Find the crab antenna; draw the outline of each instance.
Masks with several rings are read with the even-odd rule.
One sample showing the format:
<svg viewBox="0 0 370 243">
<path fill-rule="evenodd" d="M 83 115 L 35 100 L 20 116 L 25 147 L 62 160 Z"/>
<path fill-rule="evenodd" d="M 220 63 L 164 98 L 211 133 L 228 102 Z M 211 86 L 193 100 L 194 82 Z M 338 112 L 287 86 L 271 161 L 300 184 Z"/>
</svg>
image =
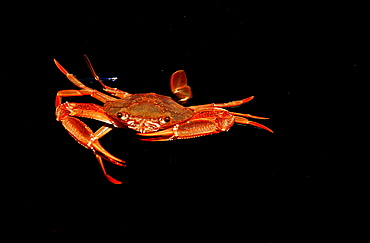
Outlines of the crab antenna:
<svg viewBox="0 0 370 243">
<path fill-rule="evenodd" d="M 92 73 L 94 77 L 94 79 L 100 83 L 104 88 L 105 86 L 101 80 L 100 79 L 98 75 L 96 74 L 94 69 L 89 59 L 85 53 L 84 55 L 87 65 Z"/>
</svg>

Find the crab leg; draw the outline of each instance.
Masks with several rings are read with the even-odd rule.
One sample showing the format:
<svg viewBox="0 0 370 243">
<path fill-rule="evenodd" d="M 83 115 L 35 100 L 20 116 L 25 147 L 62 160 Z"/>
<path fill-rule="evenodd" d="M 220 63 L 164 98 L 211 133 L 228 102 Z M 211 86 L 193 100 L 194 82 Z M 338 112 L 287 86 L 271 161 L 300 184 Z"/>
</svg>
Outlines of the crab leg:
<svg viewBox="0 0 370 243">
<path fill-rule="evenodd" d="M 205 108 L 211 108 L 216 107 L 220 108 L 225 107 L 232 107 L 239 106 L 243 104 L 248 102 L 254 98 L 254 96 L 253 96 L 240 100 L 234 101 L 226 103 L 214 103 L 202 105 L 193 106 L 187 107 L 196 110 L 201 110 Z"/>
<path fill-rule="evenodd" d="M 143 136 L 154 136 L 151 138 L 139 138 L 140 140 L 147 141 L 166 141 L 176 139 L 184 139 L 219 133 L 220 132 L 229 130 L 234 123 L 246 124 L 258 127 L 264 129 L 268 131 L 273 132 L 272 130 L 265 126 L 256 122 L 250 121 L 244 117 L 248 117 L 260 119 L 267 119 L 269 118 L 260 117 L 247 114 L 237 113 L 230 112 L 221 108 L 216 108 L 207 108 L 199 109 L 190 120 L 180 124 L 178 124 L 172 128 L 167 129 L 160 131 L 148 133 L 138 133 L 138 135 Z"/>
<path fill-rule="evenodd" d="M 139 138 L 140 140 L 145 141 L 167 141 L 177 139 L 182 139 L 191 138 L 213 134 L 218 133 L 222 131 L 218 124 L 208 119 L 201 119 L 197 120 L 194 120 L 188 123 L 182 124 L 169 129 L 164 130 L 150 133 L 140 133 L 137 135 L 144 136 L 154 136 L 151 138 Z"/>
<path fill-rule="evenodd" d="M 273 133 L 273 131 L 269 128 L 259 123 L 252 121 L 249 120 L 243 117 L 235 116 L 235 122 L 237 123 L 249 125 L 255 126 L 260 128 L 264 129 Z M 259 118 L 262 119 L 269 119 L 267 118 Z M 242 115 L 246 115 L 248 114 L 244 114 Z M 255 118 L 257 117 L 251 116 Z"/>
<path fill-rule="evenodd" d="M 58 92 L 56 98 L 55 104 L 58 106 L 61 104 L 61 98 L 63 97 L 80 96 L 89 95 L 103 102 L 104 103 L 107 101 L 113 101 L 118 99 L 105 94 L 100 92 L 96 90 L 90 88 L 86 86 L 82 83 L 72 74 L 68 73 L 68 71 L 54 59 L 54 61 L 59 70 L 65 75 L 66 75 L 69 80 L 78 87 L 82 89 L 80 90 L 63 90 Z"/>
<path fill-rule="evenodd" d="M 96 74 L 94 69 L 87 55 L 84 55 L 86 62 L 89 68 L 93 75 L 95 80 L 96 80 L 100 83 L 103 88 L 103 90 L 109 93 L 110 94 L 120 98 L 124 98 L 130 95 L 132 95 L 127 92 L 123 91 L 116 88 L 113 88 L 106 85 L 102 82 L 97 74 Z"/>
<path fill-rule="evenodd" d="M 64 127 L 75 140 L 83 146 L 93 151 L 103 172 L 107 179 L 113 183 L 117 184 L 121 184 L 121 182 L 113 178 L 107 174 L 102 161 L 102 157 L 107 160 L 114 164 L 121 166 L 125 166 L 124 161 L 112 155 L 102 147 L 98 140 L 112 130 L 113 121 L 103 112 L 103 108 L 99 105 L 86 103 L 64 103 L 57 107 L 56 114 L 57 120 L 61 122 Z M 80 117 L 91 118 L 102 121 L 109 124 L 104 125 L 94 133 L 86 124 L 74 116 Z"/>
<path fill-rule="evenodd" d="M 184 139 L 191 138 L 208 135 L 215 134 L 220 132 L 229 130 L 229 128 L 224 128 L 218 124 L 210 120 L 204 119 L 200 119 L 195 121 L 195 120 L 185 124 L 180 125 L 171 129 L 164 130 L 150 133 L 138 133 L 138 135 L 143 136 L 152 136 L 152 138 L 139 138 L 140 140 L 145 141 L 167 141 L 177 139 Z M 264 129 L 273 133 L 273 131 L 267 127 L 259 123 L 252 121 L 246 119 L 242 117 L 235 117 L 235 122 L 250 125 Z M 225 123 L 230 123 L 230 120 L 226 120 Z"/>
<path fill-rule="evenodd" d="M 115 157 L 105 150 L 101 145 L 90 128 L 84 123 L 78 119 L 74 117 L 67 117 L 61 121 L 64 127 L 75 140 L 85 147 L 91 149 L 94 153 L 103 172 L 106 178 L 111 182 L 115 184 L 121 184 L 122 182 L 115 179 L 109 175 L 107 173 L 104 166 L 102 161 L 102 157 L 111 162 L 117 165 L 121 166 L 125 166 L 123 161 Z"/>
<path fill-rule="evenodd" d="M 212 109 L 205 109 L 194 114 L 192 118 L 184 123 L 178 124 L 175 127 L 160 131 L 156 132 L 148 133 L 140 133 L 137 135 L 146 136 L 154 136 L 157 138 L 152 138 L 146 139 L 140 138 L 141 140 L 148 141 L 165 141 L 175 139 L 185 139 L 214 134 L 219 132 L 226 131 L 230 129 L 234 122 L 234 116 L 232 115 L 226 110 L 219 108 Z"/>
<path fill-rule="evenodd" d="M 75 140 L 85 147 L 92 150 L 95 154 L 98 153 L 106 159 L 114 164 L 121 166 L 125 166 L 122 160 L 112 155 L 102 147 L 98 140 L 102 136 L 96 135 L 94 133 L 86 124 L 77 118 L 71 116 L 64 118 L 61 122 L 65 128 Z M 109 128 L 103 135 L 108 133 L 108 130 L 113 130 Z"/>
</svg>

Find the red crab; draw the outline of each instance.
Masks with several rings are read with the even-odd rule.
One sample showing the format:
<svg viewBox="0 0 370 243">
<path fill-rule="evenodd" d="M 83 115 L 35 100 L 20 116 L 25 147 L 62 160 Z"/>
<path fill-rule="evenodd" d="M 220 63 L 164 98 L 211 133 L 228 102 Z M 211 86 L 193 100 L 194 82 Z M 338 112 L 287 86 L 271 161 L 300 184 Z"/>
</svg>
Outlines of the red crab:
<svg viewBox="0 0 370 243">
<path fill-rule="evenodd" d="M 263 117 L 254 116 L 247 114 L 232 112 L 222 108 L 238 106 L 252 100 L 253 96 L 241 100 L 224 103 L 216 103 L 194 106 L 184 107 L 169 97 L 153 93 L 131 94 L 103 84 L 95 72 L 89 60 L 85 54 L 86 61 L 94 77 L 101 85 L 106 94 L 86 86 L 73 75 L 69 73 L 54 59 L 56 65 L 63 74 L 80 89 L 76 90 L 62 90 L 57 93 L 56 100 L 56 119 L 61 122 L 64 127 L 75 140 L 85 147 L 93 151 L 107 179 L 112 183 L 121 184 L 121 182 L 107 174 L 103 164 L 102 158 L 120 166 L 125 166 L 125 162 L 106 151 L 99 142 L 99 139 L 115 128 L 129 128 L 136 131 L 143 141 L 163 141 L 192 138 L 227 131 L 234 123 L 247 124 L 262 128 L 272 132 L 269 128 L 256 122 L 248 120 L 247 118 L 268 119 Z M 172 74 L 170 81 L 171 92 L 178 97 L 180 103 L 185 103 L 192 95 L 191 89 L 187 84 L 187 80 L 184 70 L 179 70 Z M 62 103 L 62 97 L 80 96 L 89 95 L 104 103 L 104 106 L 91 103 Z M 90 118 L 106 123 L 100 128 L 95 133 L 83 122 L 76 117 Z"/>
</svg>

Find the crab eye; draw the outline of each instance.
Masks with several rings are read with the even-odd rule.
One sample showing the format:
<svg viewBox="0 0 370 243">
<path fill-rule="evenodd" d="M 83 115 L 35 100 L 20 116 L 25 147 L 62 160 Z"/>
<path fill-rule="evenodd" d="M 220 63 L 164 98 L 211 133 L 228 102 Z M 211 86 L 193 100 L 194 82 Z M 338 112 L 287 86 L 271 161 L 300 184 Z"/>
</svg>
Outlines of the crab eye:
<svg viewBox="0 0 370 243">
<path fill-rule="evenodd" d="M 116 118 L 120 118 L 124 115 L 120 112 L 117 112 L 116 116 L 118 117 Z"/>
<path fill-rule="evenodd" d="M 159 118 L 159 120 L 162 124 L 165 123 L 169 122 L 171 119 L 170 117 L 163 117 Z"/>
</svg>

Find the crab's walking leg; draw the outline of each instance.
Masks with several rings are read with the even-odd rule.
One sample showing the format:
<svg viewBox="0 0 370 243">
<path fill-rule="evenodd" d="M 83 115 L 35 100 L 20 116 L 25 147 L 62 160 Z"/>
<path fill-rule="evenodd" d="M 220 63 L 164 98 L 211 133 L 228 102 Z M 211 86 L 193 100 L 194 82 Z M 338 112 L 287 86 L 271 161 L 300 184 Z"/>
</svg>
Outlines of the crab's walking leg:
<svg viewBox="0 0 370 243">
<path fill-rule="evenodd" d="M 103 90 L 109 93 L 110 94 L 120 98 L 124 98 L 130 95 L 132 95 L 127 92 L 123 91 L 116 88 L 113 88 L 106 85 L 101 81 L 99 77 L 96 73 L 87 55 L 84 55 L 86 62 L 89 68 L 93 75 L 95 80 L 96 80 L 100 83 L 103 88 Z"/>
<path fill-rule="evenodd" d="M 234 101 L 226 103 L 214 103 L 202 105 L 192 106 L 187 107 L 196 110 L 201 110 L 205 108 L 209 108 L 216 107 L 220 108 L 227 107 L 232 107 L 239 106 L 243 104 L 248 102 L 254 98 L 254 96 L 253 96 L 240 100 Z"/>
<path fill-rule="evenodd" d="M 82 89 L 80 90 L 63 90 L 58 92 L 57 94 L 55 103 L 57 108 L 62 102 L 61 101 L 62 96 L 63 97 L 80 96 L 89 95 L 103 102 L 104 103 L 107 101 L 113 101 L 118 99 L 105 94 L 100 92 L 96 90 L 90 88 L 86 86 L 82 83 L 72 74 L 68 73 L 69 72 L 54 59 L 54 61 L 56 65 L 61 72 L 66 75 L 69 80 L 78 87 Z"/>
</svg>

